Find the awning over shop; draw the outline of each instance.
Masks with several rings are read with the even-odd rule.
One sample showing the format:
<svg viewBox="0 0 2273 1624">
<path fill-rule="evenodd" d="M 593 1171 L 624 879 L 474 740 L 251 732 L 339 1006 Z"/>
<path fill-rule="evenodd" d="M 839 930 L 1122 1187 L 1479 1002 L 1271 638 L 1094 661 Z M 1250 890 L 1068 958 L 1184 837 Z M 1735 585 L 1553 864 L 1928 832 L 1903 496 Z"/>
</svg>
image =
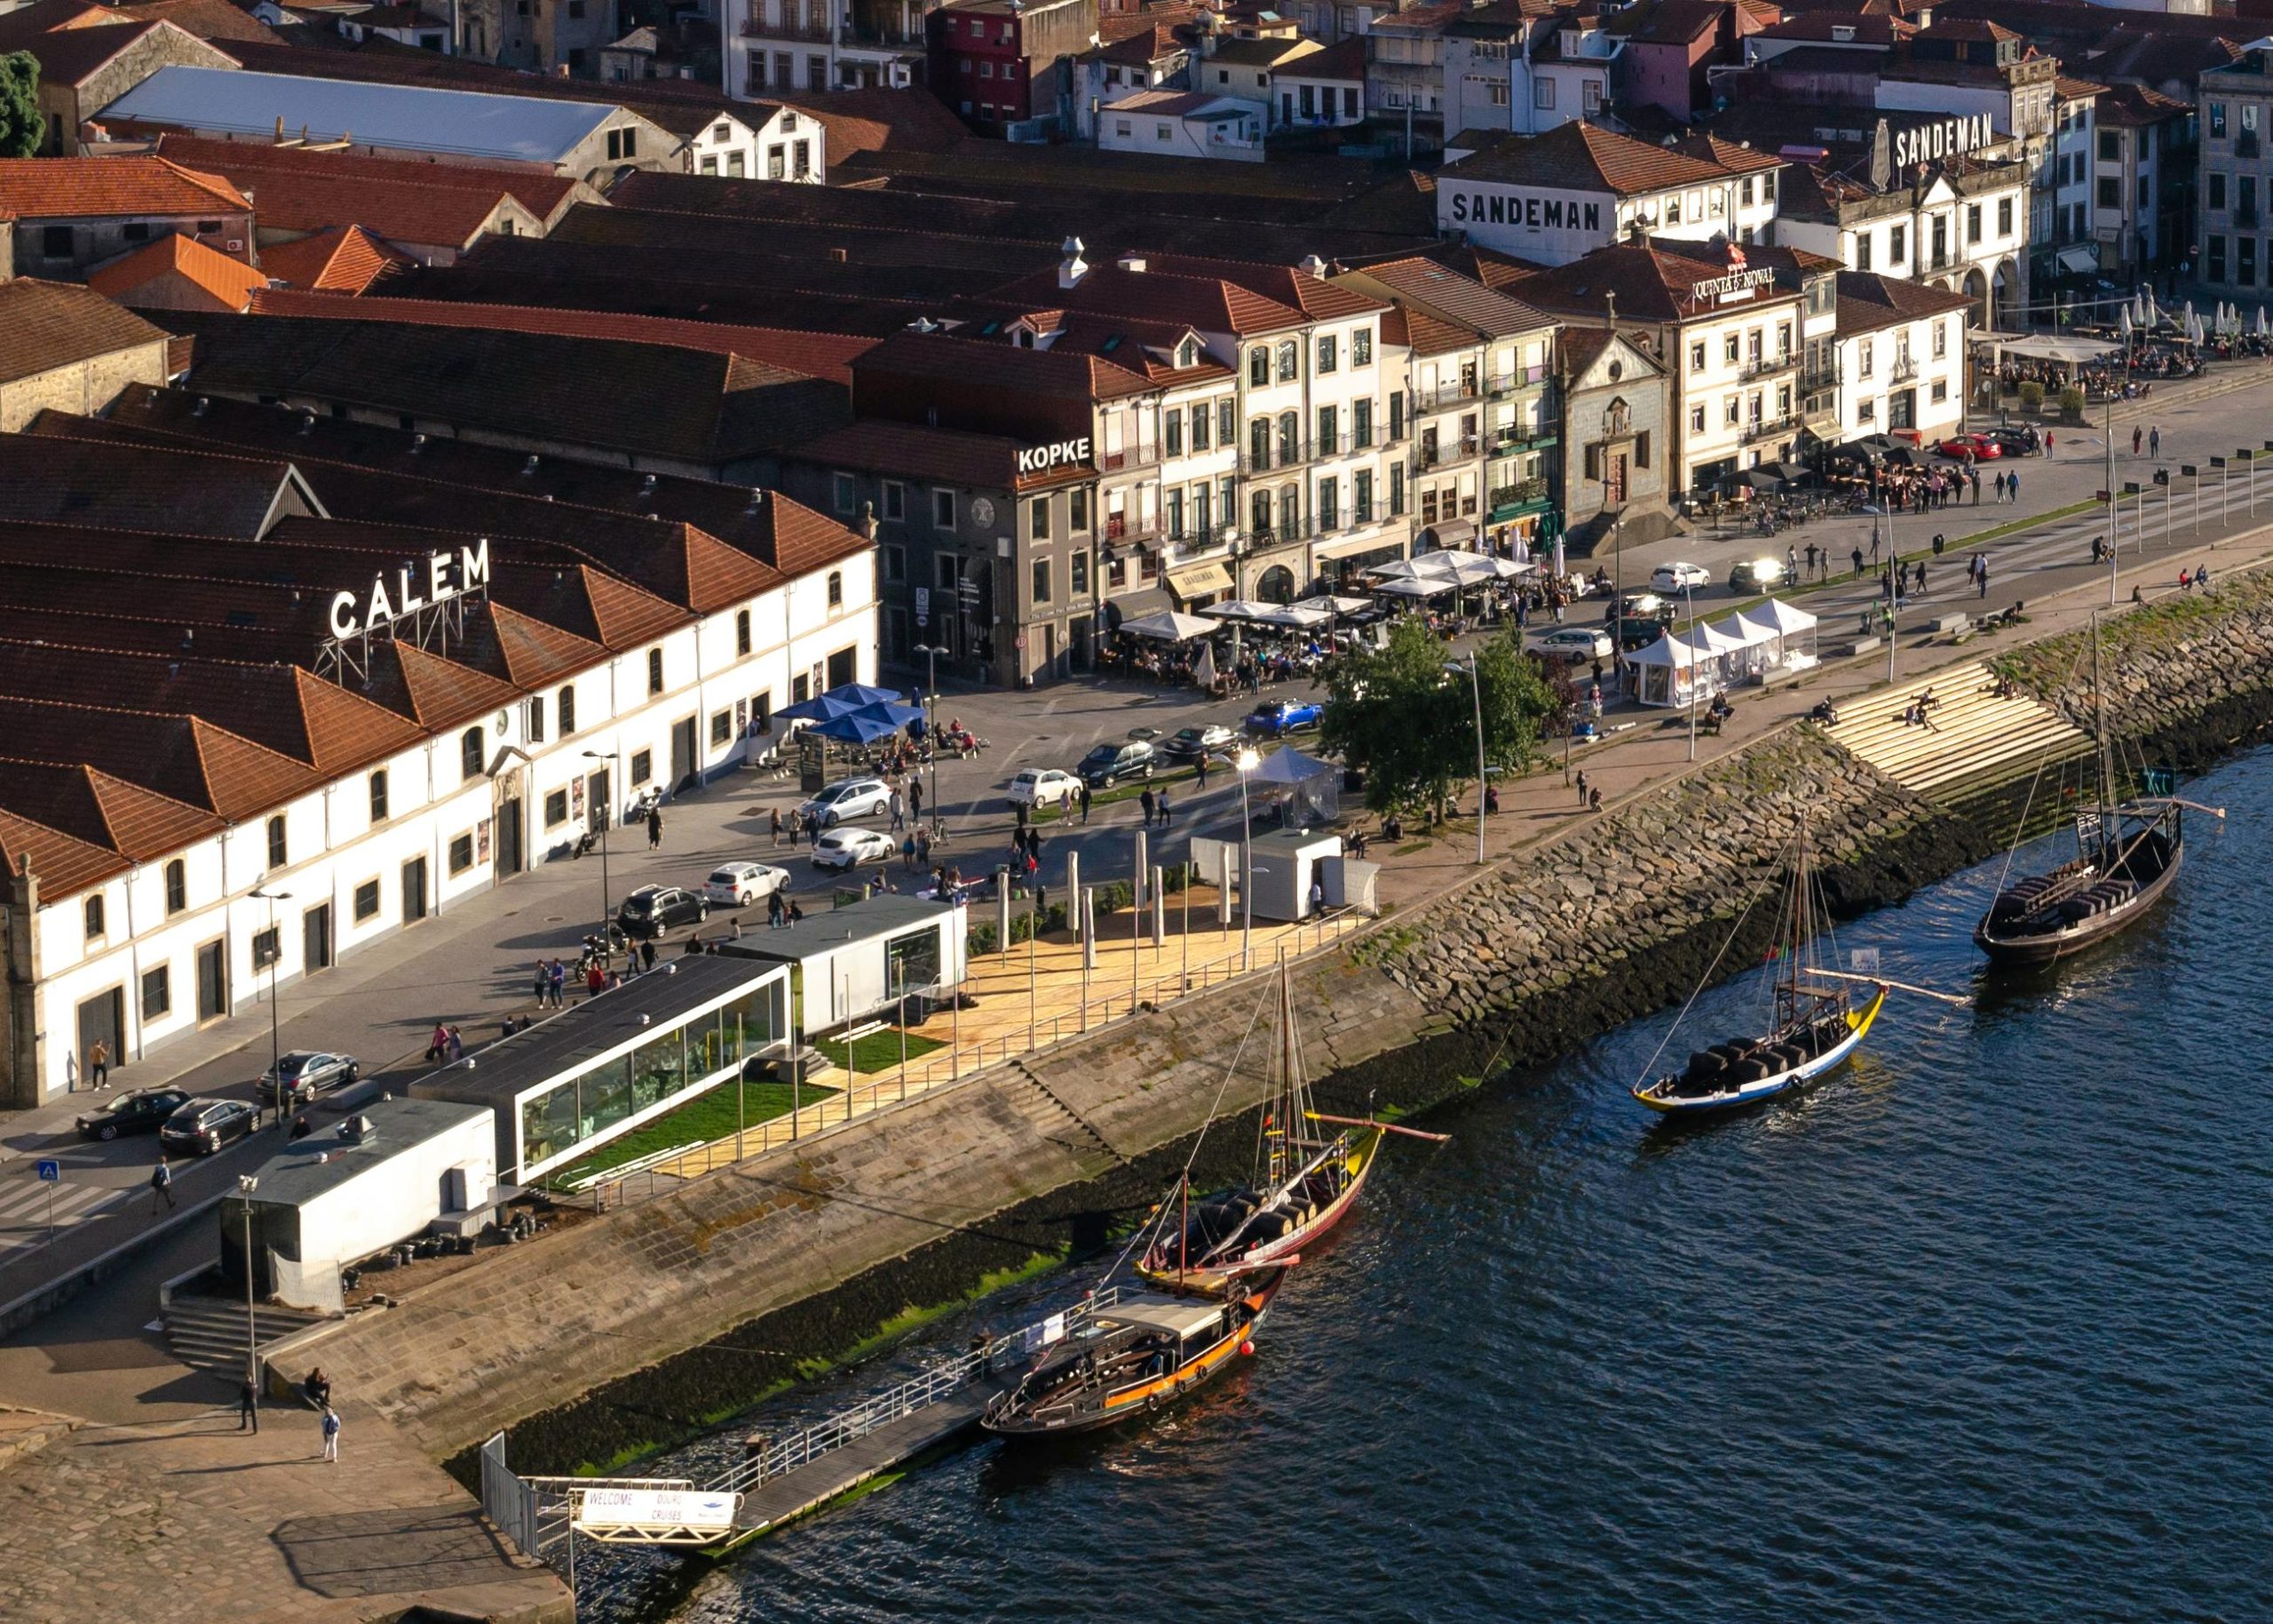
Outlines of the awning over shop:
<svg viewBox="0 0 2273 1624">
<path fill-rule="evenodd" d="M 1183 604 L 1189 606 L 1198 599 L 1232 593 L 1235 589 L 1230 568 L 1223 561 L 1210 561 L 1192 565 L 1167 572 L 1168 587 Z"/>
<path fill-rule="evenodd" d="M 1124 621 L 1118 630 L 1124 635 L 1141 637 L 1170 642 L 1183 642 L 1208 635 L 1217 629 L 1212 621 L 1169 611 L 1163 611 L 1156 614 Z"/>
<path fill-rule="evenodd" d="M 2092 247 L 2078 245 L 2061 250 L 2055 257 L 2061 270 L 2071 273 L 2080 274 L 2095 272 L 2098 267 L 2098 257 L 2095 250 Z"/>
<path fill-rule="evenodd" d="M 1221 619 L 1233 619 L 1254 623 L 1301 630 L 1312 629 L 1328 624 L 1334 616 L 1327 611 L 1248 600 L 1235 601 L 1212 606 L 1201 613 L 1206 616 Z"/>
<path fill-rule="evenodd" d="M 1803 416 L 1802 420 L 1802 430 L 1809 436 L 1826 445 L 1837 445 L 1842 432 L 1838 416 L 1834 412 L 1819 412 Z"/>
<path fill-rule="evenodd" d="M 2098 340 L 2052 336 L 2029 336 L 1987 333 L 1970 335 L 1976 346 L 1987 345 L 2004 356 L 2047 360 L 2073 365 L 2093 362 L 2121 348 L 2119 341 Z"/>
<path fill-rule="evenodd" d="M 1449 519 L 1427 527 L 1422 534 L 1429 538 L 1432 546 L 1440 550 L 1469 547 L 1472 543 L 1477 534 L 1477 527 L 1472 521 L 1462 519 Z"/>
<path fill-rule="evenodd" d="M 1174 606 L 1168 592 L 1163 588 L 1154 586 L 1143 588 L 1111 598 L 1103 606 L 1103 619 L 1106 630 L 1118 630 L 1128 621 L 1170 610 Z"/>
<path fill-rule="evenodd" d="M 1323 595 L 1300 600 L 1292 606 L 1297 609 L 1319 610 L 1333 615 L 1346 616 L 1361 614 L 1374 607 L 1369 599 L 1346 595 Z"/>
</svg>

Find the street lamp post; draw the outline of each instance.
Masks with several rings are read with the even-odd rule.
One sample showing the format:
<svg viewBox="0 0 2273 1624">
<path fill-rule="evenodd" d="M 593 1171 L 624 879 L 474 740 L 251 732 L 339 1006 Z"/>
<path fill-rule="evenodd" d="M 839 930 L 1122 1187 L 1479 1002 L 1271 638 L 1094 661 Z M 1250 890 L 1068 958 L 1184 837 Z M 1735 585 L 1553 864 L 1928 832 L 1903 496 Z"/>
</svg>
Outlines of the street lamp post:
<svg viewBox="0 0 2273 1624">
<path fill-rule="evenodd" d="M 1693 763 L 1697 755 L 1697 722 L 1696 701 L 1699 674 L 1696 619 L 1694 615 L 1692 589 L 1685 580 L 1683 586 L 1685 610 L 1689 622 L 1686 641 L 1690 648 L 1688 717 L 1689 721 L 1688 759 Z"/>
<path fill-rule="evenodd" d="M 1445 669 L 1449 672 L 1470 677 L 1476 732 L 1478 779 L 1478 802 L 1476 863 L 1480 866 L 1485 862 L 1485 807 L 1487 785 L 1485 740 L 1480 705 L 1480 681 L 1477 654 L 1472 650 L 1468 661 L 1448 662 Z"/>
<path fill-rule="evenodd" d="M 1261 756 L 1250 746 L 1240 748 L 1234 759 L 1240 783 L 1242 818 L 1242 843 L 1240 895 L 1242 930 L 1242 971 L 1250 967 L 1252 913 L 1252 828 L 1247 782 L 1249 773 L 1260 764 Z"/>
<path fill-rule="evenodd" d="M 253 1264 L 252 1232 L 253 1218 L 251 1198 L 257 1187 L 258 1180 L 255 1176 L 239 1175 L 243 1229 L 248 1325 L 248 1350 L 247 1382 L 252 1392 L 257 1430 L 259 1391 L 257 1319 Z"/>
<path fill-rule="evenodd" d="M 603 807 L 596 803 L 588 810 L 588 816 L 599 819 L 602 867 L 602 908 L 599 923 L 599 939 L 604 952 L 609 941 L 609 910 L 612 894 L 608 869 L 609 830 L 614 821 L 613 797 L 617 786 L 614 781 L 620 764 L 620 750 L 601 751 L 585 749 L 581 755 L 585 758 L 604 760 L 610 764 L 611 769 L 607 788 L 608 804 Z"/>
<path fill-rule="evenodd" d="M 939 750 L 936 716 L 936 657 L 952 651 L 938 646 L 918 645 L 914 651 L 927 657 L 927 691 L 924 696 L 931 755 L 931 796 L 933 828 L 935 833 L 944 825 L 939 804 L 938 767 Z"/>
<path fill-rule="evenodd" d="M 275 905 L 278 901 L 290 899 L 291 893 L 272 891 L 256 887 L 249 896 L 268 901 L 271 940 L 267 968 L 270 980 L 269 996 L 272 1032 L 272 1065 L 270 1078 L 280 1122 L 285 1113 L 286 1097 L 281 1071 L 281 1039 L 278 1004 L 278 966 L 281 961 L 281 942 Z"/>
</svg>

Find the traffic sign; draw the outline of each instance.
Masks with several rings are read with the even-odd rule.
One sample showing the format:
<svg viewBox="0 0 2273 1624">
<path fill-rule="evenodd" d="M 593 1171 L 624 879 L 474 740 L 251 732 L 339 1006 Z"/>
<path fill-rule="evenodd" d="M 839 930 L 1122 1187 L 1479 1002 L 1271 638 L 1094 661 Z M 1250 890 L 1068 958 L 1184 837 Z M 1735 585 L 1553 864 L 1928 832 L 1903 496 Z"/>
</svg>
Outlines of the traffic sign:
<svg viewBox="0 0 2273 1624">
<path fill-rule="evenodd" d="M 914 612 L 915 622 L 919 626 L 928 624 L 931 596 L 931 588 L 923 586 L 918 586 L 914 589 Z"/>
<path fill-rule="evenodd" d="M 42 1159 L 36 1161 L 37 1178 L 44 1182 L 58 1182 L 60 1176 L 60 1165 L 59 1161 L 51 1159 Z"/>
</svg>

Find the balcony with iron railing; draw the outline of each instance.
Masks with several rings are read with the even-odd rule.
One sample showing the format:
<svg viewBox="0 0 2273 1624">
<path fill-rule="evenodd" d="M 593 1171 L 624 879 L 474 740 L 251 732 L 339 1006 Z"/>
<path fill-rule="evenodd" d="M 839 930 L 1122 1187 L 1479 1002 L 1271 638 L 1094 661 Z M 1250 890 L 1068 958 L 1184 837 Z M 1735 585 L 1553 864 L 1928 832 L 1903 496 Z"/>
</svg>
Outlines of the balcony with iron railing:
<svg viewBox="0 0 2273 1624">
<path fill-rule="evenodd" d="M 1474 459 L 1478 453 L 1480 442 L 1477 436 L 1463 436 L 1446 441 L 1430 442 L 1424 440 L 1415 456 L 1416 471 L 1426 471 Z"/>
<path fill-rule="evenodd" d="M 1542 476 L 1517 481 L 1492 487 L 1490 522 L 1502 522 L 1519 516 L 1527 510 L 1541 510 L 1548 504 L 1548 482 Z"/>
<path fill-rule="evenodd" d="M 1515 368 L 1506 373 L 1495 373 L 1489 381 L 1486 392 L 1496 398 L 1510 394 L 1524 387 L 1548 383 L 1550 379 L 1549 369 L 1544 363 Z"/>
<path fill-rule="evenodd" d="M 809 22 L 799 20 L 769 21 L 761 16 L 754 15 L 743 22 L 740 36 L 746 39 L 781 40 L 805 43 L 829 43 L 836 36 L 831 21 Z"/>
<path fill-rule="evenodd" d="M 1788 352 L 1779 352 L 1773 354 L 1751 358 L 1744 362 L 1739 371 L 1739 381 L 1747 382 L 1774 375 L 1796 370 L 1799 363 L 1797 354 Z"/>
<path fill-rule="evenodd" d="M 1837 388 L 1842 380 L 1842 368 L 1836 360 L 1802 366 L 1798 384 L 1802 392 L 1811 394 Z"/>
<path fill-rule="evenodd" d="M 1474 401 L 1482 397 L 1483 384 L 1479 375 L 1464 374 L 1457 380 L 1440 382 L 1434 389 L 1415 389 L 1412 393 L 1416 411 L 1432 411 Z"/>
<path fill-rule="evenodd" d="M 1795 416 L 1786 414 L 1773 417 L 1750 420 L 1746 424 L 1741 435 L 1742 443 L 1749 444 L 1795 432 L 1798 427 L 1798 421 Z"/>
<path fill-rule="evenodd" d="M 1897 359 L 1889 373 L 1889 383 L 1894 385 L 1899 385 L 1917 381 L 1920 369 L 1915 360 L 1907 355 Z"/>
<path fill-rule="evenodd" d="M 1252 442 L 1239 452 L 1238 469 L 1242 473 L 1263 473 L 1383 448 L 1393 438 L 1374 428 L 1362 432 L 1351 431 L 1329 438 L 1303 440 L 1290 447 L 1274 437 L 1267 456 L 1256 458 Z"/>
<path fill-rule="evenodd" d="M 1513 425 L 1496 431 L 1488 438 L 1485 454 L 1488 458 L 1500 458 L 1543 449 L 1557 443 L 1559 436 L 1553 419 L 1548 419 L 1535 428 Z"/>
<path fill-rule="evenodd" d="M 1106 542 L 1135 542 L 1152 539 L 1162 534 L 1162 520 L 1158 517 L 1140 517 L 1121 513 L 1106 515 L 1103 535 Z"/>
<path fill-rule="evenodd" d="M 848 22 L 840 34 L 840 43 L 847 46 L 891 50 L 923 50 L 927 44 L 926 34 L 921 24 L 911 27 L 867 25 L 856 22 Z"/>
<path fill-rule="evenodd" d="M 1116 471 L 1129 468 L 1147 466 L 1160 461 L 1158 444 L 1141 444 L 1124 448 L 1121 450 L 1102 453 L 1097 456 L 1097 463 L 1101 471 Z"/>
</svg>

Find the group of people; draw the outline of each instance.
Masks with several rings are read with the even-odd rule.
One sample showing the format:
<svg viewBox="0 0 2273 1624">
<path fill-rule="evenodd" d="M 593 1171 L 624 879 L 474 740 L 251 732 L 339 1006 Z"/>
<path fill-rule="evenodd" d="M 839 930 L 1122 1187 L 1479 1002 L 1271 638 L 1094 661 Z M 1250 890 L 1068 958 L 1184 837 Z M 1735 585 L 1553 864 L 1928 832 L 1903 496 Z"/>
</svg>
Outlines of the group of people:
<svg viewBox="0 0 2273 1624">
<path fill-rule="evenodd" d="M 332 1403 L 332 1382 L 320 1367 L 311 1368 L 298 1387 L 302 1399 L 319 1414 L 320 1459 L 333 1463 L 337 1462 L 339 1438 L 344 1426 Z M 241 1382 L 239 1397 L 240 1432 L 259 1433 L 258 1390 L 249 1374 Z"/>
</svg>

